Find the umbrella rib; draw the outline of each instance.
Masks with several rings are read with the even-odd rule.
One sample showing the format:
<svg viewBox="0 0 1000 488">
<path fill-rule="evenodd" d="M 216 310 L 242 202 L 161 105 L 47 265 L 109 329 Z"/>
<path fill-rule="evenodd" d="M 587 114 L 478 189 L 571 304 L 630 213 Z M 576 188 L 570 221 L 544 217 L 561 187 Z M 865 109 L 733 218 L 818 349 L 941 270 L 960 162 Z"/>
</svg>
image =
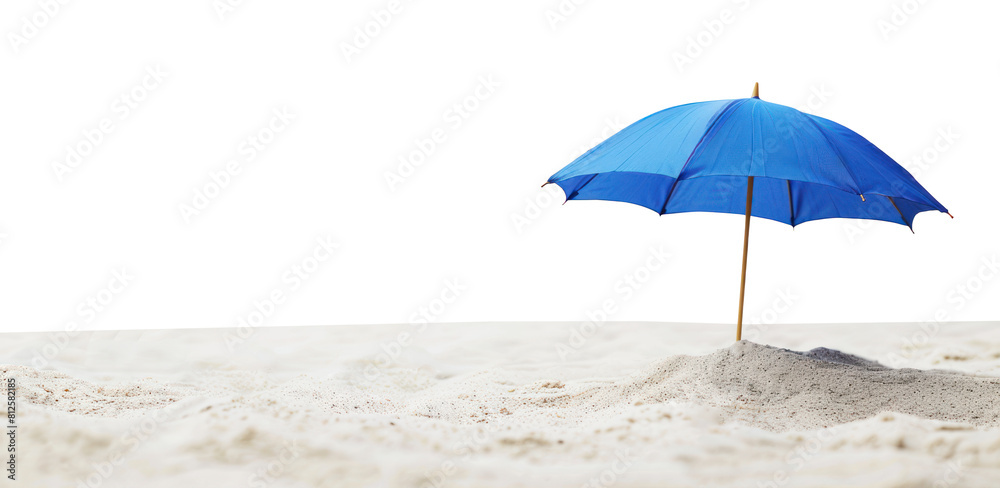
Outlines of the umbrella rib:
<svg viewBox="0 0 1000 488">
<path fill-rule="evenodd" d="M 896 209 L 904 223 L 910 228 L 911 232 L 915 234 L 911 223 L 907 221 L 907 220 L 896 204 L 892 196 L 887 196 L 888 199 L 895 209 Z"/>
<path fill-rule="evenodd" d="M 674 180 L 669 189 L 663 205 L 659 213 L 662 215 L 666 213 L 666 208 L 678 181 L 680 180 L 684 170 L 702 144 L 720 120 L 725 112 L 731 107 L 740 102 L 745 102 L 747 99 L 737 99 L 732 101 L 718 111 L 702 136 L 695 145 L 679 171 L 677 176 Z"/>
<path fill-rule="evenodd" d="M 851 178 L 859 195 L 863 193 L 858 184 L 857 179 L 846 163 L 838 148 L 830 140 L 821 126 L 814 121 L 808 114 L 803 114 L 822 136 L 829 146 L 837 156 L 842 166 Z"/>
<path fill-rule="evenodd" d="M 794 228 L 795 224 L 794 219 L 794 213 L 793 200 L 791 188 L 790 184 L 791 180 L 786 179 L 786 184 L 788 192 L 789 207 L 790 215 L 790 225 Z"/>
</svg>

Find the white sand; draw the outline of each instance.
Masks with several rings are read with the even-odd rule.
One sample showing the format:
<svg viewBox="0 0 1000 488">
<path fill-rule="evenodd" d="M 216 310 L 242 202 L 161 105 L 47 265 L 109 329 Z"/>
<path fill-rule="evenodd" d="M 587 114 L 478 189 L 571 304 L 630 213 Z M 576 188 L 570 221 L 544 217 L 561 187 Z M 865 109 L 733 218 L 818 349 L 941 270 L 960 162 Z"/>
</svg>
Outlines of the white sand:
<svg viewBox="0 0 1000 488">
<path fill-rule="evenodd" d="M 303 327 L 259 330 L 230 353 L 225 344 L 233 329 L 84 333 L 74 338 L 43 366 L 37 357 L 53 339 L 44 334 L 4 334 L 0 339 L 3 375 L 19 380 L 19 486 L 198 486 L 538 486 L 993 487 L 1000 486 L 1000 323 L 950 324 L 927 331 L 916 325 L 770 326 L 758 339 L 791 350 L 745 342 L 732 344 L 728 326 L 615 323 L 605 325 L 562 359 L 556 344 L 570 344 L 580 324 L 494 324 L 406 326 Z M 404 347 L 393 341 L 401 331 L 410 334 Z"/>
</svg>

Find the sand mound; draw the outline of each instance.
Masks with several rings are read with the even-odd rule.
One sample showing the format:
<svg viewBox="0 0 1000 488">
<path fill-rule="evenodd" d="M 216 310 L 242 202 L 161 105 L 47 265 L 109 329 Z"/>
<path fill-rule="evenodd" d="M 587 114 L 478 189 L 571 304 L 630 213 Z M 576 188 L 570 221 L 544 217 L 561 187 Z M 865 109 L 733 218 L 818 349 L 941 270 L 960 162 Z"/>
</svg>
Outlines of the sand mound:
<svg viewBox="0 0 1000 488">
<path fill-rule="evenodd" d="M 968 423 L 979 426 L 996 427 L 1000 421 L 1000 378 L 984 378 L 944 371 L 888 368 L 877 363 L 829 349 L 816 349 L 803 353 L 741 341 L 726 349 L 701 357 L 675 357 L 653 365 L 638 375 L 632 382 L 615 385 L 621 395 L 641 404 L 673 400 L 698 401 L 723 409 L 727 419 L 776 431 L 815 429 L 872 417 L 883 411 L 900 412 L 920 418 Z"/>
</svg>

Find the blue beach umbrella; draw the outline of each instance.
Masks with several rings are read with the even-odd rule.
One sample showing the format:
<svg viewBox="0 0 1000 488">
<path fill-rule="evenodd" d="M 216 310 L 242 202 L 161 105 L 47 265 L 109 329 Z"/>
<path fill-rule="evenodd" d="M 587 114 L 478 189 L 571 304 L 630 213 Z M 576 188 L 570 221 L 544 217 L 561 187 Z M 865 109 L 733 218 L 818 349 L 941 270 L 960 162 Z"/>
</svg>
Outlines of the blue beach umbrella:
<svg viewBox="0 0 1000 488">
<path fill-rule="evenodd" d="M 567 200 L 606 200 L 633 203 L 662 214 L 690 212 L 720 212 L 746 215 L 737 332 L 737 341 L 741 335 L 750 217 L 754 216 L 793 225 L 819 219 L 840 218 L 883 220 L 911 227 L 916 214 L 927 211 L 949 212 L 901 166 L 862 136 L 835 122 L 759 99 L 757 84 L 751 98 L 693 103 L 669 108 L 643 118 L 599 144 L 550 177 L 545 184 L 556 184 L 564 191 Z"/>
</svg>

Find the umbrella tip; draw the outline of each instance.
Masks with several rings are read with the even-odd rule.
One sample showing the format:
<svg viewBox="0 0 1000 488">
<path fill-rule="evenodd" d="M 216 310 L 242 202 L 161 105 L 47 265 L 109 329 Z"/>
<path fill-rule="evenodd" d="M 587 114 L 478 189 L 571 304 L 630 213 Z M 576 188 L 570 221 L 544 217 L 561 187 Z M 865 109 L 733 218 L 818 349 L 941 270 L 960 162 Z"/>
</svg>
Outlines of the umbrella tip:
<svg viewBox="0 0 1000 488">
<path fill-rule="evenodd" d="M 759 83 L 754 82 L 756 83 L 755 84 L 752 95 L 752 98 L 756 98 L 759 99 Z"/>
<path fill-rule="evenodd" d="M 954 217 L 951 213 L 950 215 L 950 212 L 946 212 L 949 216 L 950 217 L 953 219 L 954 219 Z"/>
</svg>

